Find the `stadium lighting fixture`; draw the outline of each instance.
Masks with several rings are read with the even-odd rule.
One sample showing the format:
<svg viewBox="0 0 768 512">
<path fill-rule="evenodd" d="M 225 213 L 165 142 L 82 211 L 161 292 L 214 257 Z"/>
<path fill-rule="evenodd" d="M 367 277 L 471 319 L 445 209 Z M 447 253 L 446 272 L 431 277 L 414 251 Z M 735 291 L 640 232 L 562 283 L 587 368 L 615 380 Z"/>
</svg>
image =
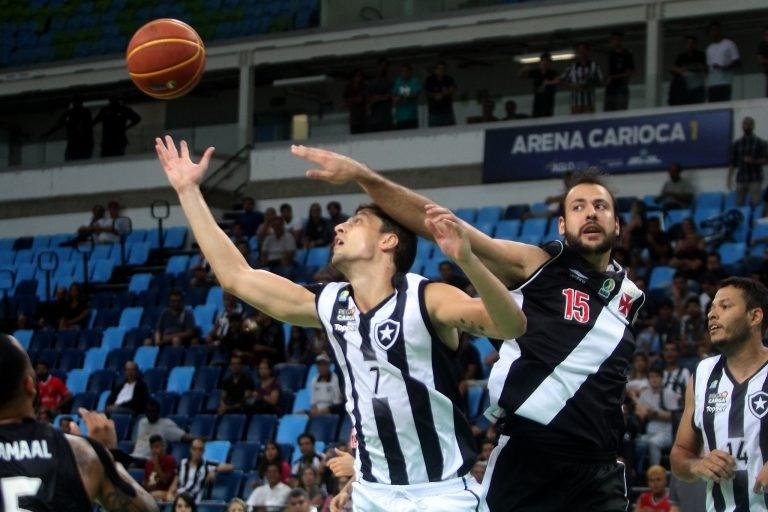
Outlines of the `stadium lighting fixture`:
<svg viewBox="0 0 768 512">
<path fill-rule="evenodd" d="M 272 84 L 275 87 L 286 87 L 300 85 L 305 85 L 316 84 L 325 82 L 329 80 L 329 76 L 322 74 L 324 75 L 316 75 L 300 77 L 282 79 L 274 80 Z"/>
<path fill-rule="evenodd" d="M 571 50 L 564 50 L 551 52 L 552 61 L 564 61 L 573 59 L 575 57 L 575 53 Z M 514 59 L 517 62 L 523 64 L 534 64 L 540 62 L 540 54 L 522 54 L 524 55 L 515 56 Z"/>
</svg>

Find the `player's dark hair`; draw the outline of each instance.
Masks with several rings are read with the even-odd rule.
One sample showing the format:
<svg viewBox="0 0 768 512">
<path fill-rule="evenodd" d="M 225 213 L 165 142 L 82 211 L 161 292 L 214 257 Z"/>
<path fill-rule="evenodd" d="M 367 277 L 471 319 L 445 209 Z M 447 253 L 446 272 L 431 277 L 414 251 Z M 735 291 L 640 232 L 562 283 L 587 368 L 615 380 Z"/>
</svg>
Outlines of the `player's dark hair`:
<svg viewBox="0 0 768 512">
<path fill-rule="evenodd" d="M 729 277 L 720 282 L 720 288 L 728 286 L 740 289 L 745 300 L 747 311 L 758 308 L 762 310 L 763 314 L 763 319 L 760 332 L 764 335 L 768 326 L 768 288 L 758 281 L 741 277 Z"/>
<path fill-rule="evenodd" d="M 409 271 L 416 257 L 417 241 L 416 235 L 411 231 L 400 224 L 387 214 L 376 204 L 371 203 L 360 205 L 354 213 L 358 213 L 362 210 L 368 210 L 376 216 L 382 221 L 382 226 L 380 231 L 383 233 L 394 233 L 398 238 L 398 244 L 395 250 L 394 257 L 394 262 L 397 272 L 404 273 Z"/>
<path fill-rule="evenodd" d="M 22 384 L 26 373 L 30 365 L 29 359 L 27 355 L 16 342 L 15 343 L 12 337 L 4 333 L 0 333 L 0 407 L 11 403 L 18 397 L 21 392 Z"/>
<path fill-rule="evenodd" d="M 608 191 L 611 201 L 614 215 L 618 217 L 618 211 L 616 198 L 614 193 L 606 182 L 607 174 L 596 167 L 590 167 L 585 170 L 573 173 L 566 183 L 566 192 L 561 196 L 559 208 L 561 216 L 565 217 L 565 202 L 566 198 L 572 189 L 579 185 L 586 184 L 598 185 L 604 188 Z"/>
</svg>

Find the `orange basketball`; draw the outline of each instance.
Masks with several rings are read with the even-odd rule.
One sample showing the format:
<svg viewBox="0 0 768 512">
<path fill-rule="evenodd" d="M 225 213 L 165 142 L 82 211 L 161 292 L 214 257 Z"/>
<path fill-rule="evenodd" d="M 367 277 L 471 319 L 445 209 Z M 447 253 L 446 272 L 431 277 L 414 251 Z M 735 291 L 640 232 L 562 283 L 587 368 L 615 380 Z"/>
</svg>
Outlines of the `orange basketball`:
<svg viewBox="0 0 768 512">
<path fill-rule="evenodd" d="M 193 28 L 182 21 L 164 18 L 149 22 L 136 31 L 130 41 L 126 51 L 126 64 L 130 77 L 137 87 L 149 96 L 160 99 L 171 99 L 180 97 L 187 93 L 200 81 L 205 65 L 205 49 L 202 40 Z"/>
</svg>

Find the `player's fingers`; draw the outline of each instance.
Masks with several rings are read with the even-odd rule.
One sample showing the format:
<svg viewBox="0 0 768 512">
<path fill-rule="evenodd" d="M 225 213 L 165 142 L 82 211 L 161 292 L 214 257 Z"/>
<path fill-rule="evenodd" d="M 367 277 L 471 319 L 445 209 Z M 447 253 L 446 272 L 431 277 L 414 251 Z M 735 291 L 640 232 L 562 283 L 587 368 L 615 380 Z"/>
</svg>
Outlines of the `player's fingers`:
<svg viewBox="0 0 768 512">
<path fill-rule="evenodd" d="M 314 169 L 306 171 L 306 175 L 308 178 L 325 181 L 329 181 L 332 176 L 331 172 L 319 169 Z"/>
<path fill-rule="evenodd" d="M 706 462 L 706 468 L 714 474 L 720 479 L 729 479 L 732 475 L 730 471 L 726 465 L 722 461 L 709 459 Z"/>
<path fill-rule="evenodd" d="M 753 488 L 753 492 L 757 494 L 761 494 L 766 492 L 766 484 L 768 483 L 765 478 L 762 478 L 758 477 L 755 483 Z"/>
<path fill-rule="evenodd" d="M 203 168 L 207 168 L 209 164 L 210 160 L 214 153 L 215 149 L 214 147 L 208 147 L 204 153 L 202 157 L 199 165 L 203 167 Z M 187 156 L 188 158 L 188 154 L 187 152 Z"/>
<path fill-rule="evenodd" d="M 731 467 L 735 467 L 736 461 L 734 457 L 730 454 L 720 450 L 716 450 L 711 452 L 713 456 L 722 461 Z"/>
<path fill-rule="evenodd" d="M 291 148 L 292 153 L 297 156 L 316 163 L 323 164 L 327 161 L 328 157 L 327 152 L 318 148 L 307 147 L 299 145 L 299 146 L 294 145 Z"/>
<path fill-rule="evenodd" d="M 166 134 L 165 139 L 166 145 L 168 152 L 171 157 L 179 157 L 178 152 L 174 142 L 171 136 Z"/>
<path fill-rule="evenodd" d="M 337 456 L 342 456 L 347 453 L 343 451 L 336 447 L 335 446 L 334 450 Z"/>
<path fill-rule="evenodd" d="M 186 141 L 182 139 L 180 142 L 180 153 L 182 158 L 189 159 L 189 151 L 188 146 Z"/>
</svg>

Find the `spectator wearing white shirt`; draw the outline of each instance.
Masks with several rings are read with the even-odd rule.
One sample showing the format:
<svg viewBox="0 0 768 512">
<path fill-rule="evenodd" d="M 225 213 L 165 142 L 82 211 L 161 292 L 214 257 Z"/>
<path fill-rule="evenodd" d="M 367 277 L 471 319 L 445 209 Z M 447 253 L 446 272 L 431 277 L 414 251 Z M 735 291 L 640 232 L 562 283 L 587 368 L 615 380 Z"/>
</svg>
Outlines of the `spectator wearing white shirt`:
<svg viewBox="0 0 768 512">
<path fill-rule="evenodd" d="M 275 217 L 272 222 L 272 232 L 266 236 L 261 247 L 261 264 L 267 266 L 277 265 L 285 252 L 293 253 L 296 249 L 296 241 L 294 237 L 286 231 L 284 221 L 282 217 Z"/>
<path fill-rule="evenodd" d="M 118 243 L 122 235 L 127 234 L 130 230 L 130 222 L 127 217 L 120 217 L 119 204 L 115 201 L 109 201 L 107 208 L 108 216 L 103 217 L 96 222 L 96 226 L 92 227 L 96 243 Z"/>
<path fill-rule="evenodd" d="M 166 496 L 166 501 L 172 501 L 178 494 L 188 494 L 197 504 L 201 501 L 206 485 L 213 483 L 217 472 L 230 472 L 235 468 L 232 464 L 209 461 L 203 458 L 204 448 L 204 442 L 202 438 L 198 437 L 193 439 L 190 448 L 189 457 L 183 458 L 178 466 L 177 472 Z"/>
<path fill-rule="evenodd" d="M 708 68 L 707 84 L 708 102 L 728 101 L 731 99 L 733 74 L 734 69 L 741 66 L 741 61 L 738 49 L 735 43 L 731 40 L 723 37 L 719 21 L 712 21 L 709 26 L 712 41 L 706 49 L 707 64 Z"/>
<path fill-rule="evenodd" d="M 275 463 L 271 463 L 267 465 L 266 476 L 266 483 L 256 488 L 250 495 L 247 501 L 247 504 L 253 512 L 280 512 L 287 504 L 291 489 L 288 485 L 282 483 L 279 466 Z"/>
<path fill-rule="evenodd" d="M 297 241 L 300 239 L 300 235 L 302 228 L 301 220 L 295 217 L 291 205 L 287 203 L 280 204 L 280 215 L 283 219 L 286 231 L 292 234 Z"/>
<path fill-rule="evenodd" d="M 649 371 L 649 381 L 650 387 L 643 391 L 636 403 L 635 411 L 638 418 L 646 422 L 645 431 L 636 441 L 636 456 L 637 469 L 641 470 L 645 457 L 646 449 L 649 455 L 649 465 L 656 465 L 660 463 L 662 450 L 672 446 L 672 412 L 679 409 L 679 403 L 676 396 L 670 389 L 663 386 L 661 371 L 654 368 Z"/>
<path fill-rule="evenodd" d="M 323 414 L 340 414 L 343 412 L 341 408 L 343 401 L 337 375 L 330 370 L 330 360 L 328 356 L 324 354 L 319 354 L 316 359 L 318 373 L 313 379 L 312 383 L 311 402 L 311 416 Z"/>
<path fill-rule="evenodd" d="M 315 445 L 316 441 L 314 436 L 309 433 L 304 433 L 298 436 L 298 442 L 301 455 L 292 466 L 292 475 L 299 479 L 305 467 L 310 467 L 320 470 L 323 459 L 322 455 L 317 453 Z"/>
<path fill-rule="evenodd" d="M 107 400 L 107 412 L 113 413 L 144 414 L 147 407 L 147 402 L 149 398 L 149 392 L 146 384 L 140 378 L 138 367 L 134 361 L 127 361 L 124 367 L 124 383 L 114 386 Z"/>
<path fill-rule="evenodd" d="M 132 457 L 142 459 L 148 459 L 151 455 L 149 440 L 153 435 L 158 434 L 165 440 L 171 442 L 184 441 L 188 441 L 193 438 L 182 429 L 174 422 L 167 418 L 161 418 L 159 404 L 155 399 L 150 399 L 147 404 L 146 411 L 146 417 L 139 420 L 137 431 L 137 438 Z"/>
</svg>

